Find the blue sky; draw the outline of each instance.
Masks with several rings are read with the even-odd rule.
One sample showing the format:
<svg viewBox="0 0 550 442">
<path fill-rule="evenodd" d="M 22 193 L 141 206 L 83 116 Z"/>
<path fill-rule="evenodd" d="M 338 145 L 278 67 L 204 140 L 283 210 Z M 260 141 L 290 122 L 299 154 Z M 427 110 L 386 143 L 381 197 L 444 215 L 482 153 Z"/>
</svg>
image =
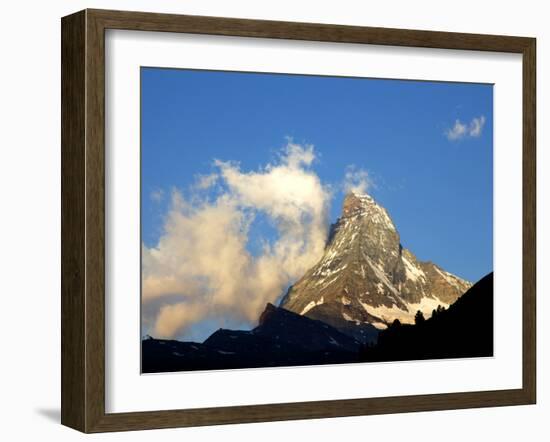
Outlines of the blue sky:
<svg viewBox="0 0 550 442">
<path fill-rule="evenodd" d="M 242 171 L 253 171 L 276 159 L 277 153 L 290 136 L 296 143 L 314 144 L 317 157 L 312 167 L 324 183 L 336 187 L 342 182 L 347 167 L 351 164 L 368 171 L 373 184 L 369 192 L 389 211 L 400 233 L 402 243 L 422 260 L 431 260 L 451 272 L 474 282 L 492 270 L 492 216 L 493 168 L 492 125 L 493 90 L 491 85 L 414 81 L 368 79 L 142 68 L 141 77 L 142 107 L 142 240 L 148 246 L 154 246 L 162 232 L 163 218 L 168 206 L 170 189 L 177 188 L 185 192 L 193 183 L 197 174 L 211 173 L 213 159 L 240 161 Z M 254 224 L 251 238 L 274 235 L 269 225 L 260 219 Z M 335 192 L 332 200 L 330 217 L 331 223 L 339 216 L 344 192 Z M 485 122 L 479 131 L 474 131 L 473 120 Z M 255 242 L 251 240 L 250 247 L 253 252 Z"/>
</svg>

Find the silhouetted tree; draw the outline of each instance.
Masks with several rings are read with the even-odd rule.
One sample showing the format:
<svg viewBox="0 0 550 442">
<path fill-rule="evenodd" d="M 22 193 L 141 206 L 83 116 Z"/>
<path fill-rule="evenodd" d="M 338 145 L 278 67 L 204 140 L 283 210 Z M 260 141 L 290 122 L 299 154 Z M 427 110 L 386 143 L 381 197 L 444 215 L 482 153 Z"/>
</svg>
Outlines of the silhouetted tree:
<svg viewBox="0 0 550 442">
<path fill-rule="evenodd" d="M 396 328 L 401 326 L 402 325 L 400 321 L 398 320 L 400 319 L 395 319 L 392 323 L 390 327 L 392 328 Z"/>
<path fill-rule="evenodd" d="M 415 324 L 425 323 L 425 318 L 423 314 L 420 310 L 418 310 L 415 316 Z"/>
<path fill-rule="evenodd" d="M 438 305 L 437 308 L 432 311 L 432 315 L 431 318 L 435 318 L 439 317 L 440 314 L 446 310 L 445 308 L 440 305 Z"/>
<path fill-rule="evenodd" d="M 433 311 L 435 318 L 426 319 L 419 310 L 415 317 L 416 324 L 404 324 L 397 326 L 397 320 L 387 329 L 380 332 L 377 344 L 372 347 L 367 354 L 361 356 L 359 360 L 372 361 L 411 360 L 489 356 L 493 355 L 493 277 L 492 273 L 479 281 L 455 302 L 447 308 L 439 305 Z"/>
</svg>

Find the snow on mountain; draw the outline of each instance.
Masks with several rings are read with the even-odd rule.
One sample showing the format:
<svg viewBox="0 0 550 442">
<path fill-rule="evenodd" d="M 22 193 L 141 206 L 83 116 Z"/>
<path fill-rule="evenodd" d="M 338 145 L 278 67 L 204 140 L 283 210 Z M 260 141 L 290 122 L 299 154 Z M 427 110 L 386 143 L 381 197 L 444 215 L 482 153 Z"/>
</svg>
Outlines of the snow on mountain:
<svg viewBox="0 0 550 442">
<path fill-rule="evenodd" d="M 402 247 L 399 234 L 388 212 L 370 196 L 350 193 L 344 199 L 342 215 L 332 227 L 324 254 L 318 263 L 291 287 L 281 302 L 281 307 L 308 317 L 321 320 L 366 342 L 372 340 L 373 330 L 385 328 L 396 319 L 403 323 L 414 323 L 414 316 L 419 309 L 427 318 L 437 306 L 447 307 L 471 287 L 471 283 L 447 272 L 432 262 L 420 262 L 411 251 Z"/>
</svg>

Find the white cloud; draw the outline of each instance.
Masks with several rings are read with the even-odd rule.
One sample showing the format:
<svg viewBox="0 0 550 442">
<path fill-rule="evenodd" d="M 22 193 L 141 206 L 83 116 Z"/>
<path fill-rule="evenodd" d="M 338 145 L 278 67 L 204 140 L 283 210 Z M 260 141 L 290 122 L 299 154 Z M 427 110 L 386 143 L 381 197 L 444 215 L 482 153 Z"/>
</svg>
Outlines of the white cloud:
<svg viewBox="0 0 550 442">
<path fill-rule="evenodd" d="M 195 188 L 201 190 L 205 190 L 210 188 L 215 185 L 219 177 L 217 173 L 213 173 L 211 174 L 205 175 L 197 174 L 196 179 Z"/>
<path fill-rule="evenodd" d="M 355 165 L 349 165 L 346 170 L 343 187 L 346 193 L 351 192 L 358 194 L 363 194 L 367 193 L 372 186 L 372 182 L 370 178 L 369 174 L 366 170 L 362 169 L 358 169 Z"/>
<path fill-rule="evenodd" d="M 454 126 L 450 129 L 445 132 L 446 137 L 451 141 L 455 141 L 467 137 L 478 137 L 481 135 L 486 121 L 485 116 L 482 116 L 472 119 L 469 124 L 467 123 L 462 123 L 458 118 L 455 122 Z"/>
<path fill-rule="evenodd" d="M 289 167 L 294 168 L 298 168 L 301 166 L 310 166 L 315 158 L 314 149 L 314 145 L 307 145 L 303 146 L 292 142 L 293 141 L 289 137 L 287 145 L 284 149 L 282 154 L 280 158 L 282 163 L 286 163 Z"/>
<path fill-rule="evenodd" d="M 454 126 L 446 132 L 447 138 L 452 141 L 460 139 L 464 137 L 467 133 L 467 127 L 466 125 L 462 123 L 457 119 Z"/>
<path fill-rule="evenodd" d="M 241 171 L 237 163 L 215 161 L 216 176 L 224 188 L 211 203 L 195 194 L 186 200 L 178 190 L 172 192 L 170 209 L 167 214 L 163 233 L 155 247 L 142 246 L 142 302 L 150 308 L 144 309 L 151 317 L 145 318 L 144 323 L 154 324 L 149 332 L 157 337 L 176 337 L 185 332 L 186 328 L 202 320 L 222 315 L 240 321 L 255 322 L 267 302 L 275 302 L 287 285 L 303 275 L 322 255 L 327 234 L 329 193 L 309 167 L 315 159 L 314 146 L 303 146 L 289 142 L 276 164 L 270 164 L 258 171 L 252 172 Z M 246 248 L 252 222 L 259 213 L 267 217 L 277 229 L 277 238 L 270 243 L 265 243 L 262 252 L 253 257 Z"/>
<path fill-rule="evenodd" d="M 470 124 L 469 133 L 470 136 L 474 137 L 478 137 L 481 135 L 485 122 L 485 118 L 483 115 L 478 118 L 474 118 Z"/>
</svg>

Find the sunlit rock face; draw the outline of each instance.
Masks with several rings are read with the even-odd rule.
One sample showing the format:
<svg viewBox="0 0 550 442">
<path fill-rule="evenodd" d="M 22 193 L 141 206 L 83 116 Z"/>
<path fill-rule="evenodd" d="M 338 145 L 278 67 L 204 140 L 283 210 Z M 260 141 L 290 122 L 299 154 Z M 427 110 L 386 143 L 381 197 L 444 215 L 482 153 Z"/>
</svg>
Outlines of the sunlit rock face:
<svg viewBox="0 0 550 442">
<path fill-rule="evenodd" d="M 372 341 L 377 329 L 384 329 L 396 319 L 404 323 L 413 323 L 416 312 L 420 309 L 427 319 L 437 306 L 448 307 L 470 287 L 471 283 L 447 272 L 432 262 L 419 262 L 411 251 L 402 247 L 399 234 L 387 210 L 378 204 L 371 196 L 349 193 L 345 197 L 341 216 L 332 227 L 324 254 L 318 263 L 291 287 L 281 302 L 281 307 L 311 318 L 321 320 L 365 342 Z"/>
</svg>

